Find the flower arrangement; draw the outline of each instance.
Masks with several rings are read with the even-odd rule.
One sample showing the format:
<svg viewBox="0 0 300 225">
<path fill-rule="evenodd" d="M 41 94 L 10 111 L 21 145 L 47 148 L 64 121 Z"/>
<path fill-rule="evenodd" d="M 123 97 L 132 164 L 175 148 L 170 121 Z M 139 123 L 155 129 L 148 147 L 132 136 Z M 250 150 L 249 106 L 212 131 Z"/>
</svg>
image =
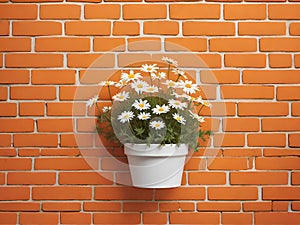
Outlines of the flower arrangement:
<svg viewBox="0 0 300 225">
<path fill-rule="evenodd" d="M 210 107 L 210 103 L 202 99 L 198 85 L 187 79 L 185 72 L 179 69 L 177 61 L 167 57 L 163 57 L 162 61 L 166 63 L 169 68 L 165 71 L 161 71 L 157 64 L 143 64 L 138 73 L 132 70 L 121 73 L 121 77 L 119 81 L 103 81 L 99 85 L 107 89 L 112 106 L 107 106 L 100 108 L 97 104 L 98 100 L 98 96 L 91 98 L 86 105 L 90 106 L 95 105 L 99 112 L 97 127 L 98 133 L 104 136 L 107 140 L 123 144 L 130 143 L 163 144 L 188 144 L 190 148 L 197 150 L 199 137 L 204 141 L 212 132 L 208 130 L 201 130 L 201 125 L 205 120 L 201 113 L 202 107 Z M 112 96 L 111 86 L 120 88 L 119 92 Z"/>
</svg>

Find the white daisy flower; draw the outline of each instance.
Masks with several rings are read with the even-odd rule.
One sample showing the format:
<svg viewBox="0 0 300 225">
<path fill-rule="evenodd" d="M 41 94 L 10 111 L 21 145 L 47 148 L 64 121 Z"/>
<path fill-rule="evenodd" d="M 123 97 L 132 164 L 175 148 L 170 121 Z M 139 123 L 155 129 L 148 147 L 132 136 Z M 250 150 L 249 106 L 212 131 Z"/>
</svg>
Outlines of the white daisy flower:
<svg viewBox="0 0 300 225">
<path fill-rule="evenodd" d="M 155 66 L 158 64 L 147 65 L 149 64 L 146 64 L 142 65 L 141 71 L 146 72 L 152 73 L 156 73 L 159 68 L 160 67 Z"/>
<path fill-rule="evenodd" d="M 122 91 L 124 92 L 121 92 L 113 96 L 112 99 L 116 101 L 126 101 L 129 97 L 129 92 Z"/>
<path fill-rule="evenodd" d="M 141 112 L 138 116 L 138 119 L 143 120 L 147 120 L 151 118 L 151 117 L 150 113 Z"/>
<path fill-rule="evenodd" d="M 156 73 L 151 73 L 151 74 L 152 79 L 156 80 L 154 79 L 160 79 L 158 80 L 163 79 L 166 77 L 166 73 L 164 72 L 160 72 Z"/>
<path fill-rule="evenodd" d="M 138 99 L 140 100 L 135 100 L 135 101 L 132 106 L 136 108 L 138 110 L 145 110 L 150 108 L 151 107 L 147 100 Z"/>
<path fill-rule="evenodd" d="M 187 108 L 187 104 L 183 102 L 177 101 L 179 100 L 170 99 L 168 102 L 170 107 L 175 109 L 179 109 L 184 110 L 184 108 Z"/>
<path fill-rule="evenodd" d="M 127 85 L 127 82 L 123 80 L 121 80 L 115 84 L 115 87 L 117 87 L 121 88 Z"/>
<path fill-rule="evenodd" d="M 148 93 L 157 93 L 158 91 L 158 87 L 157 87 L 153 85 L 152 86 L 148 86 L 145 91 Z"/>
<path fill-rule="evenodd" d="M 96 104 L 98 99 L 98 95 L 95 95 L 95 96 L 88 100 L 89 101 L 85 104 L 89 107 L 90 107 Z"/>
<path fill-rule="evenodd" d="M 186 79 L 187 79 L 187 76 L 186 76 L 184 71 L 182 71 L 184 70 L 174 69 L 171 71 L 177 75 L 182 76 Z"/>
<path fill-rule="evenodd" d="M 161 58 L 163 59 L 162 60 L 167 63 L 176 67 L 178 66 L 178 62 L 175 60 L 171 58 L 169 58 L 165 56 Z"/>
<path fill-rule="evenodd" d="M 126 111 L 122 112 L 118 117 L 118 121 L 119 119 L 121 123 L 130 122 L 128 121 L 132 120 L 133 117 L 134 119 L 134 113 L 131 111 Z"/>
<path fill-rule="evenodd" d="M 146 89 L 149 85 L 147 82 L 139 80 L 135 81 L 131 84 L 131 86 L 132 88 L 136 90 L 135 91 L 139 94 L 145 91 Z"/>
<path fill-rule="evenodd" d="M 169 88 L 177 88 L 178 87 L 178 83 L 174 81 L 170 80 L 166 80 L 166 82 L 162 84 L 168 85 L 166 86 Z"/>
<path fill-rule="evenodd" d="M 109 112 L 111 109 L 111 107 L 109 106 L 104 106 L 102 110 L 104 113 Z"/>
<path fill-rule="evenodd" d="M 197 84 L 193 84 L 192 81 L 186 80 L 184 81 L 180 80 L 179 85 L 182 89 L 183 87 L 183 91 L 188 94 L 192 94 L 199 90 L 197 86 L 198 86 Z"/>
<path fill-rule="evenodd" d="M 165 123 L 162 121 L 151 121 L 149 125 L 151 125 L 149 126 L 155 129 L 155 130 L 159 130 L 165 127 Z"/>
<path fill-rule="evenodd" d="M 194 101 L 197 99 L 195 97 L 185 94 L 183 94 L 180 96 L 188 100 L 189 101 Z"/>
<path fill-rule="evenodd" d="M 172 114 L 173 118 L 178 122 L 184 125 L 185 125 L 186 119 L 185 121 L 184 117 L 176 113 Z"/>
<path fill-rule="evenodd" d="M 194 100 L 194 101 L 203 105 L 207 107 L 211 107 L 211 105 L 208 101 L 204 101 L 200 95 L 199 97 Z"/>
<path fill-rule="evenodd" d="M 101 86 L 111 86 L 116 84 L 118 82 L 110 81 L 102 81 L 98 84 Z"/>
<path fill-rule="evenodd" d="M 189 110 L 190 114 L 191 114 L 192 118 L 196 119 L 197 121 L 201 123 L 205 122 L 205 120 L 203 116 L 198 116 L 200 115 L 196 114 Z"/>
<path fill-rule="evenodd" d="M 166 113 L 170 110 L 169 106 L 168 106 L 164 104 L 164 105 L 161 106 L 157 105 L 152 110 L 154 114 L 159 114 Z"/>
<path fill-rule="evenodd" d="M 134 71 L 132 70 L 130 70 L 129 73 L 124 73 L 126 72 L 121 73 L 121 80 L 126 81 L 126 82 L 133 81 L 137 79 L 138 79 L 143 77 L 139 74 L 141 73 L 134 73 Z"/>
</svg>

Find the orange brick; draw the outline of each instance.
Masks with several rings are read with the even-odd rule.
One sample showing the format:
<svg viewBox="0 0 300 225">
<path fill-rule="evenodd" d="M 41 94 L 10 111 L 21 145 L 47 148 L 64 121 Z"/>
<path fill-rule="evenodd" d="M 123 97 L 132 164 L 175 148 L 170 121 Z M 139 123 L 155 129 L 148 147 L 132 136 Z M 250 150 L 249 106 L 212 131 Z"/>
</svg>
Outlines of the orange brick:
<svg viewBox="0 0 300 225">
<path fill-rule="evenodd" d="M 127 22 L 117 21 L 113 23 L 113 35 L 118 36 L 135 36 L 140 34 L 140 26 L 138 22 Z"/>
<path fill-rule="evenodd" d="M 223 131 L 228 132 L 250 132 L 259 131 L 260 123 L 261 122 L 257 119 L 247 118 L 230 118 L 223 120 Z"/>
<path fill-rule="evenodd" d="M 85 202 L 84 201 L 83 206 L 84 211 L 91 211 L 93 212 L 97 211 L 101 211 L 106 212 L 104 211 L 116 212 L 120 212 L 121 210 L 121 206 L 120 202 Z"/>
<path fill-rule="evenodd" d="M 12 148 L 2 148 L 0 152 L 0 156 L 17 156 L 17 154 L 16 149 Z M 0 180 L 3 178 L 3 183 L 4 181 L 4 177 L 1 176 L 4 174 L 0 173 L 0 175 L 1 179 Z"/>
<path fill-rule="evenodd" d="M 241 203 L 239 202 L 198 202 L 197 205 L 197 210 L 200 211 L 223 211 L 221 212 L 228 211 L 240 211 L 241 207 Z"/>
<path fill-rule="evenodd" d="M 80 5 L 70 4 L 53 4 L 49 5 L 41 5 L 40 8 L 40 18 L 43 19 L 65 19 L 67 20 L 72 19 L 80 19 L 81 8 Z"/>
<path fill-rule="evenodd" d="M 291 35 L 300 35 L 300 23 L 299 23 L 293 22 L 295 23 L 291 23 L 290 26 L 289 31 Z"/>
<path fill-rule="evenodd" d="M 94 51 L 106 52 L 107 51 L 125 51 L 125 39 L 123 38 L 94 38 L 94 42 L 93 45 Z"/>
<path fill-rule="evenodd" d="M 57 149 L 49 148 L 43 148 L 40 153 L 41 155 L 46 156 L 79 156 L 80 154 L 80 150 L 75 148 L 61 148 Z"/>
<path fill-rule="evenodd" d="M 300 138 L 300 134 L 299 133 L 297 134 L 289 134 L 289 146 L 292 147 L 300 147 L 300 140 L 299 142 Z"/>
<path fill-rule="evenodd" d="M 21 54 L 7 54 L 6 57 L 6 67 L 13 68 L 32 68 L 30 67 L 37 68 L 59 67 L 63 66 L 63 55 L 59 54 L 23 54 L 19 53 Z"/>
<path fill-rule="evenodd" d="M 153 212 L 158 211 L 158 203 L 156 202 L 124 202 L 123 205 L 123 211 L 126 212 Z"/>
<path fill-rule="evenodd" d="M 242 134 L 227 134 L 223 135 L 219 134 L 215 134 L 213 138 L 214 138 L 214 146 L 217 147 L 221 147 L 219 146 L 225 147 L 240 146 L 240 147 L 245 145 L 245 136 Z"/>
<path fill-rule="evenodd" d="M 66 187 L 59 186 L 61 187 L 33 187 L 32 190 L 32 198 L 35 200 L 90 200 L 92 196 L 92 191 L 91 187 Z"/>
<path fill-rule="evenodd" d="M 27 70 L 1 70 L 0 73 L 0 84 L 28 84 L 29 82 L 29 71 Z"/>
<path fill-rule="evenodd" d="M 271 68 L 288 68 L 292 66 L 292 59 L 291 55 L 287 54 L 269 54 L 269 64 Z"/>
<path fill-rule="evenodd" d="M 94 140 L 94 138 L 93 134 L 76 134 L 78 135 L 70 134 L 61 134 L 60 137 L 61 137 L 61 141 L 60 145 L 63 147 L 89 147 L 93 146 Z M 99 145 L 100 147 L 104 145 Z"/>
<path fill-rule="evenodd" d="M 23 19 L 21 20 L 36 19 L 37 17 L 37 5 L 31 4 L 1 4 L 0 7 L 0 19 Z"/>
<path fill-rule="evenodd" d="M 4 21 L 0 21 L 0 35 L 9 35 L 9 21 L 8 21 L 2 20 Z"/>
<path fill-rule="evenodd" d="M 32 166 L 31 167 L 32 161 L 33 160 L 26 158 L 28 159 L 14 158 L 3 158 L 1 159 L 0 160 L 1 164 L 0 165 L 0 170 L 30 170 Z"/>
<path fill-rule="evenodd" d="M 132 187 L 95 187 L 95 197 L 93 197 L 97 200 L 147 200 L 152 200 L 152 190 L 148 189 L 140 189 Z"/>
<path fill-rule="evenodd" d="M 93 162 L 89 159 L 89 161 L 87 162 L 85 159 L 81 158 L 37 158 L 35 161 L 35 170 L 91 170 L 91 166 L 97 168 L 98 166 L 97 167 L 98 162 L 95 162 L 97 161 L 93 159 L 92 158 Z M 91 165 L 89 164 L 88 163 L 91 163 Z"/>
<path fill-rule="evenodd" d="M 252 148 L 234 148 L 232 149 L 223 149 L 223 155 L 226 156 L 241 157 L 258 156 L 262 156 L 262 149 Z"/>
<path fill-rule="evenodd" d="M 221 84 L 230 84 L 239 83 L 240 81 L 240 72 L 236 70 L 204 70 L 200 72 L 200 78 L 202 83 Z"/>
<path fill-rule="evenodd" d="M 182 188 L 170 189 L 160 189 L 155 192 L 155 200 L 203 200 L 205 197 L 205 191 L 204 187 L 180 187 Z"/>
<path fill-rule="evenodd" d="M 264 151 L 264 156 L 296 156 L 300 155 L 300 152 L 299 151 L 295 149 L 296 150 L 291 149 L 287 148 L 289 149 L 284 149 L 280 148 L 282 149 L 272 148 L 265 148 Z"/>
<path fill-rule="evenodd" d="M 246 211 L 271 211 L 272 207 L 272 202 L 243 202 L 243 210 Z"/>
<path fill-rule="evenodd" d="M 170 215 L 170 223 L 173 224 L 220 224 L 220 217 L 219 213 L 215 212 L 171 212 Z"/>
<path fill-rule="evenodd" d="M 283 51 L 284 52 L 295 52 L 300 51 L 300 40 L 297 38 L 261 38 L 260 41 L 260 51 L 265 52 Z"/>
<path fill-rule="evenodd" d="M 298 172 L 293 172 L 292 175 L 292 179 L 291 177 L 292 181 L 291 181 L 293 185 L 297 184 L 295 185 L 300 184 L 300 173 Z"/>
<path fill-rule="evenodd" d="M 288 170 L 299 169 L 300 167 L 300 159 L 296 157 L 283 157 L 285 158 L 276 157 L 268 158 L 270 157 L 266 158 L 257 158 L 256 161 L 256 169 L 267 170 Z"/>
<path fill-rule="evenodd" d="M 168 51 L 195 51 L 200 52 L 207 51 L 207 40 L 204 38 L 166 38 L 165 41 L 165 50 Z"/>
<path fill-rule="evenodd" d="M 234 35 L 235 33 L 235 24 L 230 22 L 197 22 L 193 21 L 191 22 L 183 22 L 183 34 L 187 36 L 204 35 L 213 36 L 217 36 L 221 35 L 223 36 L 230 35 Z"/>
<path fill-rule="evenodd" d="M 298 102 L 294 102 L 296 103 L 292 103 L 292 116 L 300 116 L 300 103 Z"/>
<path fill-rule="evenodd" d="M 83 3 L 81 2 L 95 3 L 99 3 L 103 1 L 101 0 L 67 0 L 67 2 L 78 2 Z"/>
<path fill-rule="evenodd" d="M 0 205 L 0 211 L 18 211 L 16 212 L 25 211 L 39 211 L 40 209 L 40 205 L 39 203 L 27 202 L 1 202 Z"/>
<path fill-rule="evenodd" d="M 48 103 L 47 104 L 47 115 L 50 116 L 70 116 L 74 115 L 79 116 L 85 115 L 86 107 L 87 106 L 83 103 L 78 103 L 60 102 L 50 102 Z"/>
<path fill-rule="evenodd" d="M 256 187 L 209 187 L 208 190 L 208 199 L 211 200 L 256 200 L 258 197 L 258 192 Z"/>
<path fill-rule="evenodd" d="M 55 134 L 15 134 L 14 137 L 14 146 L 17 147 L 33 147 L 37 146 L 46 147 L 57 147 L 58 143 L 58 136 Z"/>
<path fill-rule="evenodd" d="M 92 221 L 92 217 L 90 213 L 76 212 L 62 212 L 60 216 L 61 222 L 63 224 L 91 224 Z"/>
<path fill-rule="evenodd" d="M 66 35 L 74 35 L 78 36 L 91 35 L 109 35 L 110 33 L 111 27 L 111 23 L 107 21 L 70 21 L 65 23 L 65 27 Z"/>
<path fill-rule="evenodd" d="M 289 203 L 288 201 L 273 201 L 272 204 L 272 210 L 275 211 L 288 211 Z"/>
<path fill-rule="evenodd" d="M 31 148 L 26 148 L 24 149 L 19 149 L 18 152 L 18 156 L 24 157 L 31 156 L 38 156 L 40 155 L 40 151 L 39 149 Z"/>
<path fill-rule="evenodd" d="M 32 73 L 32 84 L 74 84 L 75 82 L 76 71 L 74 70 L 33 70 Z"/>
<path fill-rule="evenodd" d="M 0 137 L 0 146 L 2 147 L 6 147 L 11 146 L 11 135 L 7 134 L 1 134 Z"/>
<path fill-rule="evenodd" d="M 286 4 L 288 5 L 282 4 L 273 4 L 268 7 L 268 15 L 269 19 L 284 19 L 282 20 L 291 19 L 300 19 L 299 10 L 300 12 L 300 5 L 296 4 Z"/>
<path fill-rule="evenodd" d="M 36 41 L 35 50 L 38 52 L 82 52 L 89 51 L 90 49 L 90 42 L 89 38 L 38 38 L 34 41 Z"/>
<path fill-rule="evenodd" d="M 224 212 L 226 213 L 222 213 L 222 224 L 227 225 L 238 224 L 242 224 L 246 225 L 248 224 L 252 224 L 252 213 L 228 213 Z"/>
<path fill-rule="evenodd" d="M 177 22 L 173 21 L 150 21 L 148 22 L 144 22 L 144 34 L 149 34 L 154 35 L 152 34 L 169 35 L 177 35 L 179 32 L 179 25 Z"/>
<path fill-rule="evenodd" d="M 3 200 L 15 200 L 13 201 L 20 200 L 29 200 L 30 195 L 30 191 L 29 187 L 0 187 L 0 199 Z"/>
<path fill-rule="evenodd" d="M 167 15 L 167 9 L 166 5 L 162 4 L 126 4 L 128 5 L 123 5 L 123 19 L 134 20 L 153 19 L 165 19 Z"/>
<path fill-rule="evenodd" d="M 243 73 L 243 83 L 266 83 L 264 84 L 276 83 L 280 84 L 281 83 L 295 83 L 295 84 L 300 82 L 300 72 L 296 70 L 266 70 L 262 71 L 250 70 L 245 70 Z"/>
<path fill-rule="evenodd" d="M 103 5 L 85 5 L 84 12 L 85 18 L 88 19 L 119 19 L 120 17 L 121 12 L 120 9 L 121 8 L 120 5 L 114 4 L 107 4 Z"/>
<path fill-rule="evenodd" d="M 262 191 L 264 200 L 299 200 L 300 198 L 300 194 L 299 189 L 300 187 L 263 187 Z"/>
<path fill-rule="evenodd" d="M 23 21 L 21 22 L 13 22 L 12 25 L 12 31 L 13 35 L 20 36 L 39 36 L 48 35 L 46 36 L 54 35 L 58 35 L 62 34 L 62 24 L 58 22 L 46 21 Z"/>
<path fill-rule="evenodd" d="M 15 51 L 20 52 L 27 52 L 31 51 L 31 39 L 29 38 L 0 38 L 1 45 L 0 46 L 0 51 L 5 52 L 11 52 Z"/>
<path fill-rule="evenodd" d="M 299 119 L 297 118 L 269 118 L 267 119 L 263 119 L 262 122 L 262 131 L 299 131 L 300 129 L 300 117 Z"/>
<path fill-rule="evenodd" d="M 147 38 L 142 37 L 144 38 L 128 38 L 128 47 L 129 51 L 157 51 L 161 50 L 161 42 L 160 38 L 151 38 L 145 37 Z"/>
<path fill-rule="evenodd" d="M 1 87 L 0 85 L 0 100 L 7 100 L 8 94 L 8 88 L 6 87 L 1 86 L 3 87 Z"/>
<path fill-rule="evenodd" d="M 227 20 L 246 20 L 250 19 L 255 20 L 262 20 L 266 18 L 266 5 L 264 4 L 225 4 L 224 7 L 224 18 Z"/>
<path fill-rule="evenodd" d="M 167 212 L 176 211 L 174 212 L 181 211 L 194 211 L 195 205 L 194 207 L 194 203 L 190 202 L 185 202 L 179 201 L 181 202 L 160 202 L 159 207 L 160 205 L 160 211 L 163 212 Z"/>
<path fill-rule="evenodd" d="M 56 175 L 53 171 L 53 173 L 45 172 L 9 172 L 7 176 L 7 184 L 22 185 L 30 184 L 37 185 L 55 184 L 56 182 Z"/>
<path fill-rule="evenodd" d="M 249 35 L 260 36 L 279 35 L 285 35 L 286 31 L 286 27 L 284 22 L 241 22 L 239 23 L 238 24 L 238 34 L 241 35 Z"/>
<path fill-rule="evenodd" d="M 274 97 L 274 87 L 272 86 L 248 86 L 245 85 L 241 86 L 225 86 L 221 87 L 222 98 L 227 99 L 273 99 Z"/>
<path fill-rule="evenodd" d="M 257 225 L 264 225 L 283 224 L 289 225 L 294 224 L 299 224 L 300 222 L 300 215 L 299 213 L 283 212 L 258 212 L 254 214 L 254 220 L 255 220 Z"/>
<path fill-rule="evenodd" d="M 225 184 L 226 182 L 226 174 L 223 172 L 190 172 L 188 178 L 188 183 L 192 185 L 194 184 L 199 185 L 203 184 L 207 185 L 216 184 Z"/>
<path fill-rule="evenodd" d="M 43 116 L 44 114 L 44 103 L 42 102 L 21 102 L 19 105 L 19 115 L 22 116 Z"/>
<path fill-rule="evenodd" d="M 209 170 L 242 170 L 249 169 L 248 160 L 247 158 L 232 158 L 226 157 L 228 158 L 216 158 L 208 159 L 208 166 Z"/>
<path fill-rule="evenodd" d="M 38 119 L 37 122 L 37 128 L 39 132 L 73 132 L 73 119 Z"/>
<path fill-rule="evenodd" d="M 205 170 L 206 166 L 206 161 L 200 158 L 190 158 L 188 162 L 185 165 L 184 170 Z"/>
<path fill-rule="evenodd" d="M 143 222 L 146 224 L 165 224 L 167 223 L 167 219 L 168 215 L 167 213 L 143 213 Z"/>
<path fill-rule="evenodd" d="M 229 52 L 253 52 L 257 50 L 257 46 L 256 39 L 250 38 L 215 38 L 210 40 L 210 51 Z"/>
<path fill-rule="evenodd" d="M 277 100 L 300 100 L 300 87 L 298 86 L 286 86 L 282 87 L 277 87 Z"/>
<path fill-rule="evenodd" d="M 286 139 L 284 134 L 281 134 L 276 133 L 272 134 L 249 134 L 248 137 L 248 146 L 254 146 L 258 147 L 261 146 L 284 147 L 285 145 Z"/>
<path fill-rule="evenodd" d="M 238 115 L 241 116 L 284 116 L 288 115 L 289 111 L 289 108 L 287 103 L 275 102 L 277 103 L 265 102 L 261 103 L 245 102 L 242 102 L 238 103 Z"/>
<path fill-rule="evenodd" d="M 296 210 L 299 211 L 300 209 L 300 202 L 298 201 L 293 201 L 291 205 L 293 206 L 291 206 L 292 210 Z"/>
<path fill-rule="evenodd" d="M 127 224 L 140 224 L 141 220 L 141 218 L 140 213 L 94 213 L 94 220 L 93 220 L 95 224 L 120 224 L 124 223 L 125 220 Z"/>
<path fill-rule="evenodd" d="M 231 172 L 230 175 L 230 183 L 235 185 L 236 184 L 240 185 L 251 184 L 261 185 L 276 184 L 287 184 L 288 182 L 288 174 L 284 172 Z"/>
<path fill-rule="evenodd" d="M 10 91 L 11 99 L 15 99 L 20 100 L 20 99 L 25 100 L 51 100 L 56 99 L 56 88 L 53 86 L 33 86 L 29 87 L 23 86 L 13 86 L 15 87 L 11 87 Z"/>
<path fill-rule="evenodd" d="M 17 217 L 18 217 L 17 213 L 8 212 L 4 212 L 2 213 L 1 211 L 0 216 L 0 224 L 6 224 L 4 225 L 11 224 L 17 224 Z"/>
<path fill-rule="evenodd" d="M 220 5 L 216 4 L 193 4 L 189 3 L 191 4 L 171 4 L 170 7 L 170 18 L 173 19 L 219 19 L 220 17 Z"/>
<path fill-rule="evenodd" d="M 36 212 L 34 213 L 20 213 L 20 223 L 23 224 L 40 224 L 38 223 L 47 224 L 57 224 L 59 220 L 59 214 L 57 213 L 44 213 L 46 212 L 40 213 L 36 213 Z"/>
<path fill-rule="evenodd" d="M 4 133 L 13 132 L 33 132 L 34 130 L 34 123 L 33 119 L 0 119 L 0 132 L 6 132 Z"/>
<path fill-rule="evenodd" d="M 114 61 L 115 59 L 113 54 L 68 54 L 67 57 L 68 63 L 68 67 L 75 68 L 81 67 L 82 68 L 94 67 L 97 68 L 114 67 Z"/>
<path fill-rule="evenodd" d="M 112 184 L 112 180 L 113 180 L 112 174 L 105 174 L 105 177 L 101 176 L 101 174 L 94 172 L 75 172 L 77 173 L 71 172 L 61 172 L 59 175 L 59 184 L 84 184 L 82 185 L 90 184 L 94 184 L 98 185 L 103 184 Z M 106 177 L 110 177 L 112 179 L 106 179 Z"/>
<path fill-rule="evenodd" d="M 251 67 L 264 68 L 266 65 L 266 56 L 262 54 L 225 54 L 225 66 L 230 67 L 243 67 L 243 68 L 247 67 Z"/>
<path fill-rule="evenodd" d="M 81 209 L 81 203 L 79 202 L 69 202 L 63 201 L 65 202 L 44 202 L 42 203 L 42 207 L 43 211 L 76 211 L 80 211 Z"/>
<path fill-rule="evenodd" d="M 16 116 L 17 114 L 17 107 L 16 103 L 8 103 L 4 102 L 6 103 L 0 103 L 0 115 L 1 117 L 8 116 Z"/>
</svg>

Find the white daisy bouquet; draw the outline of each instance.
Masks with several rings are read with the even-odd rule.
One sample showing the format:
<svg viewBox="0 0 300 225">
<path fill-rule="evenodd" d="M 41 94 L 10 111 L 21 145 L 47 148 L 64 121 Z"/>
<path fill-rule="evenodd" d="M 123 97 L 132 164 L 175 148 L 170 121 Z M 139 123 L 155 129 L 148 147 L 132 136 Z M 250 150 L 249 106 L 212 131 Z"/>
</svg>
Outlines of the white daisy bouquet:
<svg viewBox="0 0 300 225">
<path fill-rule="evenodd" d="M 210 135 L 211 131 L 201 129 L 201 124 L 205 121 L 201 113 L 202 107 L 210 107 L 210 103 L 202 99 L 198 85 L 187 79 L 185 72 L 177 68 L 177 61 L 164 56 L 162 59 L 167 65 L 168 69 L 162 72 L 156 64 L 144 64 L 138 72 L 131 70 L 121 73 L 121 77 L 119 81 L 104 81 L 99 84 L 107 89 L 112 106 L 106 106 L 101 109 L 97 104 L 98 100 L 98 95 L 88 101 L 88 106 L 96 105 L 99 112 L 97 130 L 99 134 L 103 135 L 107 140 L 117 142 L 123 144 L 127 143 L 144 144 L 188 144 L 190 148 L 197 149 L 199 138 L 205 141 L 206 137 Z M 119 92 L 112 96 L 112 87 L 116 87 L 120 88 Z"/>
</svg>

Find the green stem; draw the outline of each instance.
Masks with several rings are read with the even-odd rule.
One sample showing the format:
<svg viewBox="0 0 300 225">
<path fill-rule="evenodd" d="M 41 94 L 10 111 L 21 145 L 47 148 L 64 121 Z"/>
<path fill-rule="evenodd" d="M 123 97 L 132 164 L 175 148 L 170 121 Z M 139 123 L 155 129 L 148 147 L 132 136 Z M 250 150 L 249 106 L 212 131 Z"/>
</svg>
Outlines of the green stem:
<svg viewBox="0 0 300 225">
<path fill-rule="evenodd" d="M 202 109 L 204 106 L 203 104 L 200 109 L 198 110 L 198 114 L 200 117 L 200 113 Z"/>
<path fill-rule="evenodd" d="M 110 86 L 107 86 L 108 88 L 109 97 L 111 102 L 113 103 L 110 89 Z"/>
<path fill-rule="evenodd" d="M 178 76 L 175 82 L 177 82 L 179 79 L 181 75 L 179 73 Z"/>
<path fill-rule="evenodd" d="M 169 80 L 170 68 L 170 64 L 168 64 L 168 68 L 167 77 Z"/>
</svg>

